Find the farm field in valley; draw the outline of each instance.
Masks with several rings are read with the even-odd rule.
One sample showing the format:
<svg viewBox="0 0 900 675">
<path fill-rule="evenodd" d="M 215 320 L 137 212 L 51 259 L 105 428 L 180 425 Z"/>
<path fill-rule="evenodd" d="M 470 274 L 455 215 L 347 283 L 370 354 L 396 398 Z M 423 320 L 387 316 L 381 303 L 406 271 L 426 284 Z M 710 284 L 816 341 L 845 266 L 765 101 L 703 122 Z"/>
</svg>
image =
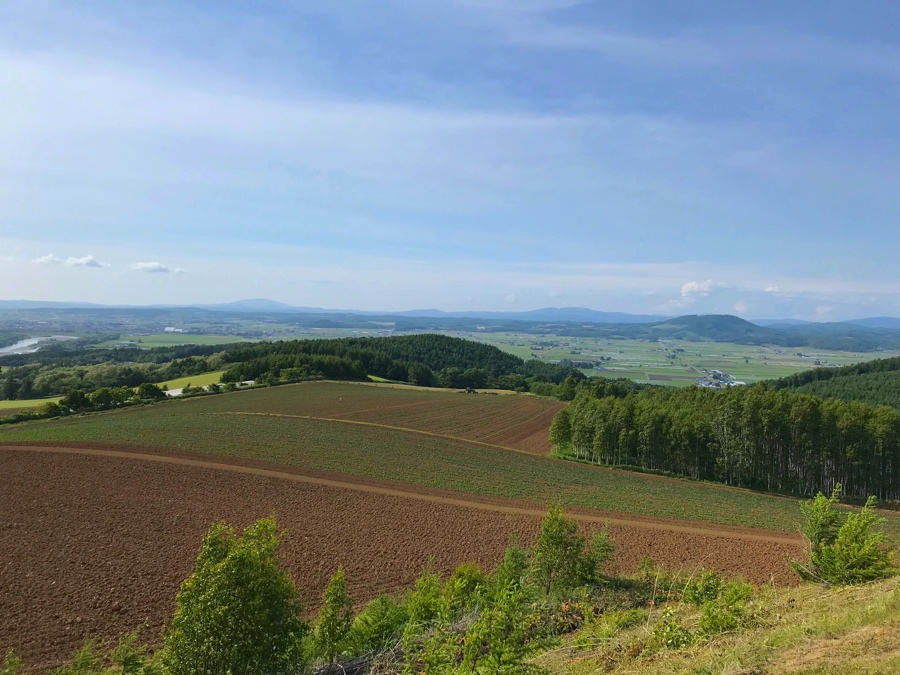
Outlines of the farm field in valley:
<svg viewBox="0 0 900 675">
<path fill-rule="evenodd" d="M 532 397 L 472 395 L 358 384 L 321 382 L 284 386 L 167 402 L 157 405 L 4 427 L 0 427 L 0 443 L 42 442 L 95 447 L 132 447 L 194 452 L 275 462 L 301 468 L 334 471 L 364 477 L 385 478 L 420 487 L 448 489 L 485 496 L 521 499 L 542 503 L 558 500 L 563 506 L 792 531 L 796 530 L 797 501 L 707 484 L 601 468 L 552 458 L 517 449 L 509 451 L 491 445 L 435 435 L 431 430 L 404 430 L 383 422 L 393 422 L 409 408 L 390 409 L 390 405 L 414 404 L 435 396 L 434 415 L 448 414 L 463 424 L 483 404 L 496 413 L 501 405 L 558 404 Z M 385 410 L 380 418 L 373 410 L 375 396 Z M 349 420 L 348 411 L 367 420 Z M 461 416 L 456 406 L 471 406 Z"/>
<path fill-rule="evenodd" d="M 721 370 L 749 384 L 762 380 L 782 377 L 825 365 L 841 366 L 900 355 L 896 352 L 851 352 L 815 349 L 811 347 L 752 346 L 721 342 L 698 342 L 679 340 L 654 340 L 591 338 L 516 333 L 456 332 L 452 335 L 487 343 L 525 359 L 592 361 L 603 359 L 602 370 L 584 370 L 586 375 L 626 379 L 663 386 L 689 386 L 707 370 Z"/>
<path fill-rule="evenodd" d="M 713 568 L 759 582 L 793 583 L 786 555 L 800 555 L 797 500 L 706 484 L 606 469 L 547 457 L 548 425 L 561 403 L 532 396 L 469 394 L 370 384 L 315 382 L 170 401 L 150 406 L 0 427 L 0 509 L 7 523 L 0 531 L 0 604 L 8 609 L 0 618 L 0 650 L 12 646 L 31 664 L 54 665 L 71 654 L 87 633 L 107 640 L 146 622 L 153 636 L 171 613 L 179 582 L 189 574 L 203 532 L 217 519 L 243 526 L 274 511 L 286 532 L 283 557 L 303 590 L 306 607 L 314 611 L 329 576 L 343 564 L 356 602 L 408 587 L 433 555 L 437 569 L 445 573 L 469 559 L 491 569 L 501 557 L 511 531 L 520 530 L 526 543 L 532 543 L 547 503 L 556 500 L 585 525 L 599 527 L 609 520 L 617 550 L 615 570 L 630 573 L 647 553 L 667 569 Z M 897 518 L 890 519 L 890 530 L 900 531 Z"/>
</svg>

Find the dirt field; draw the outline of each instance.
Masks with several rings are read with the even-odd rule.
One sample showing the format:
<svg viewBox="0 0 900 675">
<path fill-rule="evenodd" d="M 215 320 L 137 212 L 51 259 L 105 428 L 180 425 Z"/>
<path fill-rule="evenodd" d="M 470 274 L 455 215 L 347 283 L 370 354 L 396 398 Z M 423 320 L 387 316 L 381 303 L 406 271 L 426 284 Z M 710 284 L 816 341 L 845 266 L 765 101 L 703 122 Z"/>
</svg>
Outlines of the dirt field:
<svg viewBox="0 0 900 675">
<path fill-rule="evenodd" d="M 78 647 L 86 634 L 107 639 L 146 623 L 146 637 L 155 636 L 171 614 L 178 583 L 190 573 L 202 533 L 217 519 L 241 526 L 274 512 L 287 532 L 282 548 L 284 561 L 302 588 L 307 607 L 314 609 L 327 580 L 339 564 L 344 566 L 354 598 L 361 603 L 381 592 L 407 588 L 432 556 L 438 570 L 446 573 L 459 563 L 471 559 L 490 569 L 500 560 L 510 532 L 519 529 L 526 544 L 534 541 L 542 505 L 403 485 L 392 482 L 218 457 L 149 455 L 138 458 L 107 450 L 16 449 L 8 446 L 0 450 L 0 614 L 0 652 L 14 647 L 34 672 L 57 665 Z M 702 565 L 762 582 L 774 575 L 779 584 L 792 582 L 784 554 L 797 554 L 797 541 L 785 533 L 583 511 L 576 512 L 586 524 L 615 516 L 612 532 L 618 551 L 615 567 L 621 571 L 632 570 L 646 553 L 671 570 Z"/>
<path fill-rule="evenodd" d="M 232 398 L 231 411 L 247 413 L 260 412 L 278 415 L 300 415 L 317 418 L 366 422 L 384 427 L 417 430 L 440 436 L 477 441 L 530 452 L 545 454 L 550 453 L 549 428 L 555 414 L 566 405 L 555 400 L 523 395 L 468 394 L 457 392 L 350 383 L 319 382 L 300 385 L 287 390 L 278 388 L 259 390 L 251 397 Z"/>
</svg>

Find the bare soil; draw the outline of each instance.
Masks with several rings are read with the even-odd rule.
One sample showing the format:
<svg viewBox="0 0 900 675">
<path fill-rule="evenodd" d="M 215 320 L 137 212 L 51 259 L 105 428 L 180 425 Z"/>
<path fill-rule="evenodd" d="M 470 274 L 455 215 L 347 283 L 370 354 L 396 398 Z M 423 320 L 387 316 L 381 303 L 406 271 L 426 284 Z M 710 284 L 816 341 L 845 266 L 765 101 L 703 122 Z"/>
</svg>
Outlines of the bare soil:
<svg viewBox="0 0 900 675">
<path fill-rule="evenodd" d="M 274 512 L 286 533 L 280 554 L 302 589 L 306 606 L 313 612 L 330 575 L 343 564 L 354 599 L 361 604 L 380 593 L 407 588 L 432 558 L 437 569 L 447 574 L 460 562 L 474 560 L 489 570 L 499 562 L 511 531 L 519 529 L 526 544 L 534 541 L 542 513 L 541 505 L 498 499 L 482 499 L 463 494 L 325 472 L 303 471 L 259 462 L 119 450 L 0 446 L 0 647 L 0 653 L 12 648 L 24 658 L 30 671 L 42 671 L 60 664 L 76 650 L 86 635 L 110 640 L 145 623 L 145 638 L 155 642 L 172 612 L 179 583 L 190 574 L 201 537 L 212 522 L 222 520 L 241 527 Z M 774 576 L 778 583 L 793 583 L 785 554 L 798 555 L 800 542 L 784 533 L 578 510 L 573 513 L 586 525 L 612 520 L 612 535 L 618 548 L 614 571 L 631 571 L 646 553 L 667 569 L 709 568 L 763 582 Z"/>
</svg>

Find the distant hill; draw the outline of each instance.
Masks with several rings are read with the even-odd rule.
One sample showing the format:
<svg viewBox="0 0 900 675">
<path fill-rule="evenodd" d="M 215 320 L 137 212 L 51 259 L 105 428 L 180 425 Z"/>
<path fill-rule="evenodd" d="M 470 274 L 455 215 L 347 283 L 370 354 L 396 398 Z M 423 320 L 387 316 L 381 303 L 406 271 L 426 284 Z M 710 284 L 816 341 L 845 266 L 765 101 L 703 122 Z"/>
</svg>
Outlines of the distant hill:
<svg viewBox="0 0 900 675">
<path fill-rule="evenodd" d="M 789 326 L 808 325 L 816 322 L 797 319 L 788 318 L 786 319 L 754 319 L 750 321 L 759 326 L 767 327 L 774 326 Z"/>
<path fill-rule="evenodd" d="M 764 342 L 773 338 L 773 331 L 732 315 L 688 315 L 666 320 L 654 326 L 661 331 L 671 331 L 671 336 L 694 335 L 715 341 L 743 342 Z"/>
<path fill-rule="evenodd" d="M 618 312 L 607 312 L 578 307 L 565 307 L 563 308 L 545 308 L 520 312 L 504 311 L 477 311 L 445 312 L 440 310 L 432 309 L 405 311 L 396 314 L 400 316 L 490 319 L 525 321 L 564 322 L 607 323 L 617 324 L 624 323 L 633 323 L 637 324 L 654 323 L 665 319 L 666 317 L 658 315 L 631 314 Z"/>
<path fill-rule="evenodd" d="M 900 318 L 888 317 L 871 317 L 873 318 L 868 318 L 850 321 L 850 323 L 869 328 L 880 328 L 885 329 L 900 330 Z"/>
</svg>

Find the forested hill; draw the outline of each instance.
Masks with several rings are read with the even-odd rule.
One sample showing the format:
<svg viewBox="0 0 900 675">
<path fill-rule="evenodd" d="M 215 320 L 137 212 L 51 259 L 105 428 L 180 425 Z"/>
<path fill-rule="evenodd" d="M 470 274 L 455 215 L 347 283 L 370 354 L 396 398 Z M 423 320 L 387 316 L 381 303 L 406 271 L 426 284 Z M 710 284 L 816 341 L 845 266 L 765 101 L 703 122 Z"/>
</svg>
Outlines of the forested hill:
<svg viewBox="0 0 900 675">
<path fill-rule="evenodd" d="M 859 401 L 875 405 L 889 405 L 900 409 L 900 357 L 880 359 L 838 368 L 818 368 L 768 382 L 767 386 L 776 390 L 789 390 L 816 395 L 825 398 L 835 398 L 847 401 Z"/>
<path fill-rule="evenodd" d="M 228 352 L 227 361 L 232 363 L 223 376 L 223 381 L 270 379 L 281 380 L 317 376 L 332 378 L 364 379 L 369 375 L 426 386 L 461 387 L 489 387 L 528 390 L 536 383 L 560 383 L 568 377 L 583 379 L 581 371 L 555 364 L 522 360 L 495 347 L 472 341 L 436 334 L 419 334 L 392 337 L 302 340 L 246 345 Z"/>
</svg>

